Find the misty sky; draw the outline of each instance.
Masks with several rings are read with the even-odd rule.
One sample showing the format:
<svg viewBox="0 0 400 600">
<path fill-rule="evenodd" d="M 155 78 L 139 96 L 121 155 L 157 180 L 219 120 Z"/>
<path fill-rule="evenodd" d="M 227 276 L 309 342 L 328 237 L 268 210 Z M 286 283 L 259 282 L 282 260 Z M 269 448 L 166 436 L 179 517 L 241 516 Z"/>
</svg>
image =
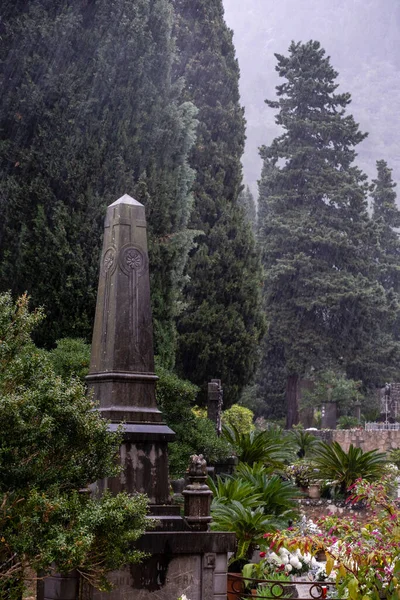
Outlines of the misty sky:
<svg viewBox="0 0 400 600">
<path fill-rule="evenodd" d="M 257 196 L 257 182 L 261 169 L 261 161 L 258 155 L 258 147 L 262 144 L 268 145 L 280 131 L 274 123 L 274 111 L 264 104 L 264 98 L 274 99 L 275 95 L 274 89 L 279 79 L 275 71 L 275 52 L 286 54 L 291 40 L 299 41 L 318 40 L 330 56 L 332 65 L 338 72 L 339 91 L 351 93 L 353 101 L 348 110 L 360 125 L 361 130 L 369 132 L 368 138 L 358 146 L 357 164 L 373 179 L 376 175 L 375 162 L 379 159 L 385 159 L 392 168 L 395 181 L 400 180 L 400 0 L 224 0 L 225 15 L 228 26 L 234 30 L 234 42 L 241 71 L 241 98 L 246 111 L 247 127 L 246 151 L 243 159 L 245 182 L 250 184 L 253 193 Z"/>
</svg>

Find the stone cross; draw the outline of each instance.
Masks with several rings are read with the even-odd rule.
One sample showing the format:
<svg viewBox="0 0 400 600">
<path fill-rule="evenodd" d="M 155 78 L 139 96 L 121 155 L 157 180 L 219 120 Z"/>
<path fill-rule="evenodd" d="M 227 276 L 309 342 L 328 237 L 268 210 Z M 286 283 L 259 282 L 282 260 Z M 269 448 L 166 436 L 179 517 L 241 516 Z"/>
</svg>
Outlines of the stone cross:
<svg viewBox="0 0 400 600">
<path fill-rule="evenodd" d="M 115 430 L 123 422 L 124 440 L 119 453 L 124 470 L 120 476 L 99 483 L 100 489 L 107 488 L 116 493 L 120 491 L 148 493 L 151 504 L 166 504 L 169 498 L 167 442 L 174 440 L 174 433 L 166 425 L 156 403 L 153 344 L 145 207 L 127 194 L 108 207 L 105 222 L 103 249 L 101 257 L 99 281 L 90 368 L 87 382 L 102 415 L 111 421 L 110 429 Z"/>
</svg>

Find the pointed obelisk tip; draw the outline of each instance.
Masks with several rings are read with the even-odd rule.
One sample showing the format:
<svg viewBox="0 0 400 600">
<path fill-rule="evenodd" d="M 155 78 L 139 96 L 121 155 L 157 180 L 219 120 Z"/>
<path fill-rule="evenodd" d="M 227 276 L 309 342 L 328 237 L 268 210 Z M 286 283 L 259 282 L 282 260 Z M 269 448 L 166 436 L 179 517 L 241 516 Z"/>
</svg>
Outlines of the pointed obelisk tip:
<svg viewBox="0 0 400 600">
<path fill-rule="evenodd" d="M 143 206 L 143 205 L 132 197 L 127 194 L 125 194 L 117 200 L 108 206 L 111 207 L 121 204 L 125 204 L 139 206 Z"/>
</svg>

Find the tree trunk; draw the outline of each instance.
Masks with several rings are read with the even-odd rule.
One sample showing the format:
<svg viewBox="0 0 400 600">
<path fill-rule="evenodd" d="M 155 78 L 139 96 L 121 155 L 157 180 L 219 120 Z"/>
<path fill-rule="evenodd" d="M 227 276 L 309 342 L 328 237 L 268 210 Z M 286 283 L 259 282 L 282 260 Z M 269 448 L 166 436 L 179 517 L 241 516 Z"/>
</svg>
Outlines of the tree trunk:
<svg viewBox="0 0 400 600">
<path fill-rule="evenodd" d="M 286 428 L 291 429 L 293 425 L 297 424 L 299 421 L 298 398 L 299 377 L 298 374 L 292 374 L 287 377 L 286 394 L 287 409 Z"/>
</svg>

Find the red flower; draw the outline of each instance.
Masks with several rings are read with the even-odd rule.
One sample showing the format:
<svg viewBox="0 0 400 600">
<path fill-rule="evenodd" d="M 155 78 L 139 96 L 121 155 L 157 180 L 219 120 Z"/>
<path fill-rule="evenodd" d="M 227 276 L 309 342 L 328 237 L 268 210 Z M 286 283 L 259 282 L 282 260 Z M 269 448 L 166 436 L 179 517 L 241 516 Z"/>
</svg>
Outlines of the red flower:
<svg viewBox="0 0 400 600">
<path fill-rule="evenodd" d="M 261 551 L 259 554 L 260 557 L 263 558 L 266 556 L 266 552 L 265 551 Z"/>
</svg>

